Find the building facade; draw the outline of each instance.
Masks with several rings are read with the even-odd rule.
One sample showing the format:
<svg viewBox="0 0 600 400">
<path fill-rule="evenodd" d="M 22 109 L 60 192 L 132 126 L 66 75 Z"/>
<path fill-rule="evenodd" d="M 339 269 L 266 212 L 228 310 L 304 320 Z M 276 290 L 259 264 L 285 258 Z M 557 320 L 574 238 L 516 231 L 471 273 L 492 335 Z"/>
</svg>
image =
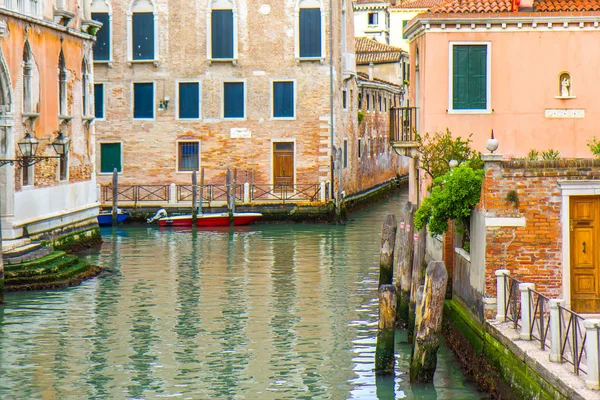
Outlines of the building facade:
<svg viewBox="0 0 600 400">
<path fill-rule="evenodd" d="M 51 238 L 69 233 L 89 231 L 97 226 L 96 217 L 98 210 L 94 164 L 95 149 L 93 127 L 90 123 L 93 118 L 93 62 L 92 57 L 93 35 L 86 33 L 90 23 L 76 1 L 15 1 L 3 0 L 0 4 L 0 162 L 2 233 L 3 239 L 15 239 L 23 236 Z M 32 153 L 20 151 L 27 142 L 34 146 Z"/>
<path fill-rule="evenodd" d="M 349 194 L 360 188 L 361 176 L 356 174 L 360 160 L 349 153 L 357 133 L 357 93 L 351 3 L 344 0 L 333 0 L 334 9 L 329 11 L 329 2 L 321 0 L 296 0 L 255 2 L 235 0 L 206 0 L 191 7 L 162 0 L 111 1 L 95 0 L 89 4 L 92 18 L 103 23 L 94 50 L 98 182 L 108 185 L 115 167 L 123 184 L 188 184 L 192 171 L 204 168 L 206 183 L 223 183 L 228 169 L 236 170 L 238 183 L 281 185 L 316 184 L 327 181 L 334 182 L 335 192 Z M 383 181 L 395 175 L 394 163 L 369 171 Z M 339 160 L 334 166 L 332 154 Z"/>
<path fill-rule="evenodd" d="M 577 312 L 596 313 L 600 311 L 600 250 L 596 243 L 600 205 L 598 168 L 588 144 L 598 134 L 595 126 L 600 119 L 600 106 L 595 100 L 598 57 L 594 44 L 599 36 L 600 2 L 559 2 L 542 0 L 513 2 L 484 1 L 473 4 L 457 0 L 443 3 L 418 16 L 406 26 L 406 32 L 411 43 L 411 103 L 418 107 L 416 132 L 433 132 L 448 129 L 456 136 L 466 137 L 472 133 L 474 150 L 486 152 L 485 145 L 492 131 L 499 144 L 496 154 L 488 155 L 481 202 L 471 218 L 471 252 L 473 292 L 482 300 L 495 297 L 495 270 L 506 269 L 517 279 L 535 283 L 540 292 L 554 298 L 561 298 Z M 545 158 L 559 158 L 552 161 L 534 161 L 536 152 Z"/>
</svg>

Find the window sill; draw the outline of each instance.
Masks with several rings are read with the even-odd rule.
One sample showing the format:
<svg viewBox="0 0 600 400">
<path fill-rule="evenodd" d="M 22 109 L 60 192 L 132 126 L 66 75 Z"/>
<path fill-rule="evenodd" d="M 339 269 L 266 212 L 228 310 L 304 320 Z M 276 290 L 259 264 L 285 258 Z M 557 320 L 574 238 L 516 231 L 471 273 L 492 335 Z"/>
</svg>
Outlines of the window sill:
<svg viewBox="0 0 600 400">
<path fill-rule="evenodd" d="M 147 64 L 151 63 L 156 67 L 158 67 L 159 63 L 159 60 L 155 59 L 145 59 L 143 60 L 128 60 L 127 62 L 128 66 L 132 66 L 134 64 Z"/>
<path fill-rule="evenodd" d="M 297 57 L 296 60 L 296 64 L 298 65 L 302 62 L 312 62 L 319 61 L 323 66 L 325 63 L 325 58 L 323 57 Z"/>
<path fill-rule="evenodd" d="M 199 170 L 195 171 L 183 171 L 177 170 L 176 173 L 181 174 L 193 174 L 193 172 L 200 172 Z"/>
<path fill-rule="evenodd" d="M 107 65 L 108 68 L 112 68 L 113 66 L 113 60 L 93 60 L 93 63 L 96 64 Z"/>
<path fill-rule="evenodd" d="M 458 109 L 448 109 L 446 114 L 455 115 L 480 115 L 491 114 L 493 113 L 493 109 L 474 109 L 472 110 L 468 109 L 462 110 Z"/>
<path fill-rule="evenodd" d="M 109 176 L 113 174 L 113 172 L 99 172 L 96 174 L 100 175 Z M 118 175 L 122 175 L 123 171 L 117 171 Z"/>
<path fill-rule="evenodd" d="M 245 121 L 246 119 L 246 117 L 223 117 L 222 119 L 225 121 Z"/>
<path fill-rule="evenodd" d="M 295 116 L 293 117 L 271 117 L 270 119 L 273 121 L 292 121 L 298 119 Z"/>
<path fill-rule="evenodd" d="M 32 125 L 35 122 L 40 115 L 40 113 L 22 113 L 22 122 L 25 123 L 29 121 Z"/>
<path fill-rule="evenodd" d="M 574 99 L 577 97 L 575 96 L 556 96 L 553 98 L 563 100 Z"/>
<path fill-rule="evenodd" d="M 183 122 L 197 122 L 202 120 L 202 118 L 201 117 L 193 118 L 182 118 L 176 117 L 175 120 Z"/>
<path fill-rule="evenodd" d="M 82 119 L 82 123 L 87 127 L 89 127 L 91 123 L 95 120 L 95 117 L 93 116 L 83 116 Z"/>
<path fill-rule="evenodd" d="M 133 120 L 134 122 L 139 121 L 139 122 L 150 121 L 154 121 L 157 119 L 154 117 L 152 118 L 133 118 Z"/>
<path fill-rule="evenodd" d="M 208 65 L 212 65 L 212 63 L 230 63 L 234 66 L 237 66 L 238 61 L 237 58 L 209 58 L 211 59 L 207 59 Z"/>
<path fill-rule="evenodd" d="M 68 115 L 59 115 L 58 117 L 60 125 L 64 124 L 68 124 L 71 122 L 72 118 L 72 116 Z"/>
</svg>

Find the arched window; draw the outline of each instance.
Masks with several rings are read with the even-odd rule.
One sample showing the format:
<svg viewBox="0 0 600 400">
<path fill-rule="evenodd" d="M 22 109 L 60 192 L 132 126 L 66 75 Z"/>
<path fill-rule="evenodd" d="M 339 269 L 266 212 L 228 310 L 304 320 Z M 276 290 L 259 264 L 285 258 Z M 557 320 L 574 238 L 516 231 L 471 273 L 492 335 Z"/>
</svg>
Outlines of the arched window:
<svg viewBox="0 0 600 400">
<path fill-rule="evenodd" d="M 158 57 L 157 45 L 158 41 L 157 32 L 157 15 L 155 6 L 151 0 L 134 0 L 131 5 L 130 11 L 128 16 L 129 46 L 129 60 L 134 62 L 147 61 L 157 61 Z"/>
<path fill-rule="evenodd" d="M 83 58 L 82 63 L 81 71 L 82 75 L 82 113 L 83 117 L 87 117 L 91 115 L 90 100 L 90 86 L 91 80 L 89 64 L 85 58 Z"/>
<path fill-rule="evenodd" d="M 320 0 L 299 0 L 298 5 L 297 39 L 296 54 L 297 58 L 302 59 L 320 59 L 323 57 L 324 37 L 323 30 L 322 5 Z"/>
<path fill-rule="evenodd" d="M 112 58 L 112 16 L 110 6 L 107 0 L 93 0 L 91 6 L 91 19 L 99 22 L 103 24 L 96 34 L 96 41 L 93 48 L 94 54 L 94 62 L 110 62 Z"/>
<path fill-rule="evenodd" d="M 236 14 L 235 5 L 233 0 L 209 0 L 208 23 L 209 28 L 207 36 L 207 47 L 208 51 L 207 58 L 212 61 L 226 61 L 235 60 L 237 56 L 237 41 Z"/>
<path fill-rule="evenodd" d="M 29 114 L 34 112 L 33 95 L 33 69 L 34 65 L 33 58 L 30 47 L 29 42 L 25 42 L 23 54 L 23 90 L 22 109 L 24 114 Z"/>
<path fill-rule="evenodd" d="M 63 52 L 61 51 L 59 57 L 58 71 L 59 83 L 59 117 L 63 117 L 68 115 L 67 96 L 67 72 L 65 60 Z"/>
</svg>

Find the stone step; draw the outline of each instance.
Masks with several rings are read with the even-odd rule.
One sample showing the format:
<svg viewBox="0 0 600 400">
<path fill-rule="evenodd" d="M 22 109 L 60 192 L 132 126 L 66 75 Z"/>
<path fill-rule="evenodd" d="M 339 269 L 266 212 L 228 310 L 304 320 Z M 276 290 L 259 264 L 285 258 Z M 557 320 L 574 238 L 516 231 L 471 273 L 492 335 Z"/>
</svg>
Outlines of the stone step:
<svg viewBox="0 0 600 400">
<path fill-rule="evenodd" d="M 52 253 L 55 250 L 51 247 L 42 246 L 41 244 L 37 243 L 31 243 L 24 246 L 19 247 L 13 250 L 3 253 L 3 259 L 6 264 L 16 264 L 31 261 L 45 256 Z"/>
</svg>

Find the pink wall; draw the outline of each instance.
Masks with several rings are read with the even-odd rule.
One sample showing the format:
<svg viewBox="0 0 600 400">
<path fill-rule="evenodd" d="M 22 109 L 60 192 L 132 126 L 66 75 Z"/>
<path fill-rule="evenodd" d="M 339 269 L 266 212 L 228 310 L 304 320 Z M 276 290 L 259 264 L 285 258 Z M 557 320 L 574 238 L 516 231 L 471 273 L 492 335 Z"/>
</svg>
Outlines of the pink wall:
<svg viewBox="0 0 600 400">
<path fill-rule="evenodd" d="M 473 132 L 474 148 L 485 153 L 485 141 L 489 138 L 492 127 L 500 145 L 498 152 L 509 158 L 525 156 L 532 148 L 542 151 L 552 148 L 560 151 L 562 157 L 588 158 L 593 157 L 586 144 L 589 138 L 595 135 L 600 137 L 600 102 L 598 98 L 600 91 L 600 53 L 597 49 L 598 31 L 568 30 L 556 25 L 552 30 L 480 32 L 470 30 L 426 33 L 411 43 L 411 84 L 415 79 L 415 57 L 417 46 L 420 54 L 420 100 L 415 103 L 415 86 L 411 86 L 411 104 L 420 105 L 420 132 L 442 131 L 448 127 L 455 136 L 465 137 Z M 449 45 L 450 41 L 491 41 L 491 114 L 469 115 L 451 115 L 447 113 L 449 85 Z M 545 109 L 585 109 L 585 119 L 550 119 L 545 117 Z M 558 94 L 558 77 L 562 71 L 568 71 L 572 76 L 571 93 L 577 98 L 568 100 L 554 99 Z"/>
</svg>

